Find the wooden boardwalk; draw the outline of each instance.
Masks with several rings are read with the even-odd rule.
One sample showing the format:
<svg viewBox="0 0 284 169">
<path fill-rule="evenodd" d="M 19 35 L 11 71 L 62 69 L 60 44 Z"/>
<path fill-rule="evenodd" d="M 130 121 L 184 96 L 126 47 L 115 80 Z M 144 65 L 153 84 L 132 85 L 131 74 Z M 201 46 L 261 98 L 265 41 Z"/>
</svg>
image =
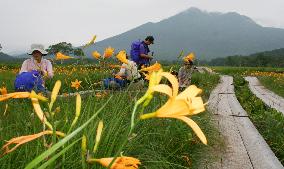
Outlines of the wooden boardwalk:
<svg viewBox="0 0 284 169">
<path fill-rule="evenodd" d="M 284 115 L 284 98 L 283 98 L 279 96 L 267 89 L 263 86 L 260 84 L 259 80 L 255 77 L 247 77 L 245 78 L 249 83 L 249 87 L 252 92 L 267 105 L 270 107 L 275 109 L 280 112 Z"/>
<path fill-rule="evenodd" d="M 217 161 L 213 164 L 207 164 L 206 168 L 219 169 L 282 169 L 284 168 L 269 147 L 263 138 L 259 133 L 253 124 L 248 117 L 246 112 L 241 106 L 238 101 L 234 93 L 233 78 L 229 76 L 221 76 L 221 82 L 212 92 L 209 99 L 209 110 L 214 114 L 213 117 L 216 123 L 221 135 L 225 140 L 225 146 L 224 150 L 219 150 L 221 151 L 220 156 Z"/>
</svg>

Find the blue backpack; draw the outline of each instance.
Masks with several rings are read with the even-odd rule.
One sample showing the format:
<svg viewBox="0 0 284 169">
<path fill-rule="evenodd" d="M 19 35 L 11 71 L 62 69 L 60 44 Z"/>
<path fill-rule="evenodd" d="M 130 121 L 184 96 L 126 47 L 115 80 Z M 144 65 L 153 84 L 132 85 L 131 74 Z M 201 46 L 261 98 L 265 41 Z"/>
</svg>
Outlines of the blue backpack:
<svg viewBox="0 0 284 169">
<path fill-rule="evenodd" d="M 38 71 L 34 70 L 30 72 L 22 72 L 21 74 L 17 75 L 14 83 L 15 89 L 16 91 L 23 92 L 27 91 L 30 92 L 33 90 L 37 92 L 45 92 L 46 90 L 43 85 L 43 82 L 41 74 Z"/>
<path fill-rule="evenodd" d="M 136 64 L 139 60 L 140 50 L 141 41 L 136 41 L 132 43 L 131 47 L 131 51 L 130 53 L 132 61 L 136 62 Z"/>
<path fill-rule="evenodd" d="M 113 78 L 106 78 L 108 79 L 104 79 L 103 82 L 104 88 L 109 89 L 117 89 L 125 87 L 127 85 L 127 81 L 125 80 Z"/>
<path fill-rule="evenodd" d="M 131 60 L 135 62 L 137 63 L 135 64 L 149 64 L 149 60 L 148 59 L 144 59 L 140 57 L 140 46 L 143 45 L 144 45 L 144 47 L 146 51 L 145 51 L 146 53 L 144 54 L 148 54 L 150 51 L 148 47 L 148 46 L 143 44 L 143 41 L 134 41 L 131 46 L 131 52 L 130 50 Z"/>
</svg>

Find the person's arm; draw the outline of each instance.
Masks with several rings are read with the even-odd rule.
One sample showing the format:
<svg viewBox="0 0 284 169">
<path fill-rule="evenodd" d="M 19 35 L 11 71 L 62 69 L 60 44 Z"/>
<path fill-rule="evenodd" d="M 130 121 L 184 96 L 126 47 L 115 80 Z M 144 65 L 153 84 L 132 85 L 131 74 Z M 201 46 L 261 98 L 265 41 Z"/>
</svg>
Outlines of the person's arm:
<svg viewBox="0 0 284 169">
<path fill-rule="evenodd" d="M 118 75 L 122 77 L 125 77 L 126 68 L 127 64 L 124 63 L 124 65 L 123 63 L 120 69 L 120 71 L 115 75 Z"/>
<path fill-rule="evenodd" d="M 144 54 L 140 54 L 140 57 L 147 59 L 152 59 L 152 57 L 148 55 Z"/>
<path fill-rule="evenodd" d="M 53 71 L 53 67 L 50 61 L 48 59 L 47 62 L 47 74 L 49 78 L 52 78 L 54 75 Z"/>
<path fill-rule="evenodd" d="M 140 47 L 140 57 L 143 58 L 148 59 L 152 59 L 152 57 L 144 53 L 146 53 L 146 50 L 143 44 L 141 44 Z"/>
<path fill-rule="evenodd" d="M 19 73 L 20 74 L 24 72 L 28 72 L 28 60 L 25 60 L 22 65 Z"/>
</svg>

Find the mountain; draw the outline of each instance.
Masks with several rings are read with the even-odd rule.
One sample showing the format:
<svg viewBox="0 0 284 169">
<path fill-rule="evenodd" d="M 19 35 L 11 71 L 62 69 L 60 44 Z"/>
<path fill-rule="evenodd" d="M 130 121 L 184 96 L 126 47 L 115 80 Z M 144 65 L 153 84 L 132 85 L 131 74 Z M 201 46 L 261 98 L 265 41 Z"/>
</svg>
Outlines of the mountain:
<svg viewBox="0 0 284 169">
<path fill-rule="evenodd" d="M 0 52 L 0 59 L 1 63 L 3 61 L 11 61 L 15 59 L 15 58 L 9 55 L 2 52 Z"/>
<path fill-rule="evenodd" d="M 130 50 L 131 42 L 140 38 L 142 40 L 148 35 L 153 35 L 155 38 L 155 44 L 149 47 L 155 52 L 156 59 L 169 60 L 175 60 L 177 56 L 183 49 L 186 53 L 191 51 L 195 52 L 198 59 L 209 60 L 213 58 L 237 55 L 247 55 L 258 52 L 267 50 L 271 50 L 284 47 L 284 29 L 267 27 L 264 27 L 256 23 L 250 18 L 234 12 L 225 13 L 209 12 L 202 11 L 196 8 L 191 8 L 176 15 L 156 23 L 149 22 L 116 36 L 100 41 L 85 49 L 86 56 L 91 56 L 92 51 L 97 50 L 103 53 L 104 47 L 112 46 L 118 50 L 123 49 Z"/>
<path fill-rule="evenodd" d="M 266 51 L 253 54 L 252 54 L 248 56 L 230 56 L 223 58 L 216 58 L 211 60 L 208 64 L 214 66 L 237 66 L 256 67 L 284 67 L 284 48 L 280 48 L 282 49 L 277 49 L 270 51 Z"/>
</svg>

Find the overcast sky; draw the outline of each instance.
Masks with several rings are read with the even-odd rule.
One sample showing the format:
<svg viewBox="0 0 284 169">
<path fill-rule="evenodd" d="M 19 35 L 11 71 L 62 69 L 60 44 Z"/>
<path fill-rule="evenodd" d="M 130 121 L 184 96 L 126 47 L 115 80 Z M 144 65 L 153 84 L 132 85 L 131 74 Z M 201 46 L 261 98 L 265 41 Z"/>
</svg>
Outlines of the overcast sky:
<svg viewBox="0 0 284 169">
<path fill-rule="evenodd" d="M 191 7 L 196 7 L 211 12 L 237 12 L 243 15 L 250 17 L 258 23 L 264 26 L 284 28 L 284 0 L 272 0 L 268 1 L 262 0 L 0 0 L 0 42 L 3 48 L 2 51 L 7 53 L 22 52 L 28 50 L 31 43 L 41 43 L 48 47 L 48 45 L 64 41 L 69 42 L 76 46 L 81 45 L 89 41 L 94 34 L 98 35 L 98 41 L 126 31 L 130 29 L 138 26 L 147 22 L 156 22 L 176 14 Z"/>
</svg>

